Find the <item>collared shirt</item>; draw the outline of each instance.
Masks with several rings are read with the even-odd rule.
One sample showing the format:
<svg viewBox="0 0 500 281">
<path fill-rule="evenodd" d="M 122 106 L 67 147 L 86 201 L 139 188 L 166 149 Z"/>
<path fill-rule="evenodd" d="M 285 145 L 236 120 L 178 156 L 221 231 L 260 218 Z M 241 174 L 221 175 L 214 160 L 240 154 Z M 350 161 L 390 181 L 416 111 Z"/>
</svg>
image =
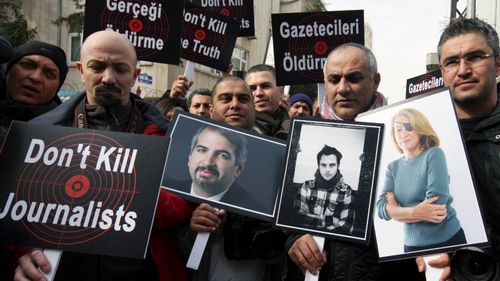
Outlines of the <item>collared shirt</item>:
<svg viewBox="0 0 500 281">
<path fill-rule="evenodd" d="M 213 196 L 206 198 L 207 199 L 213 201 L 217 201 L 217 202 L 221 200 L 224 195 L 226 194 L 229 189 L 224 190 L 226 191 L 217 194 Z M 191 189 L 190 194 L 199 197 L 204 197 L 195 192 L 194 187 L 192 182 L 191 187 Z"/>
</svg>

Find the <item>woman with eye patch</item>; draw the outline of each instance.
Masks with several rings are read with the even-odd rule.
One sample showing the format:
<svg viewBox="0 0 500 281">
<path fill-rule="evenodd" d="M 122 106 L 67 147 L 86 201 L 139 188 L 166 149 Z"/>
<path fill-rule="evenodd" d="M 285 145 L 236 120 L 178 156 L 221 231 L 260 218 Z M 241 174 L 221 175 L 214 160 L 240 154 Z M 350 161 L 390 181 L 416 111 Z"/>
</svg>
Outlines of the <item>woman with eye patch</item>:
<svg viewBox="0 0 500 281">
<path fill-rule="evenodd" d="M 391 134 L 393 143 L 397 151 L 401 153 L 402 157 L 390 163 L 387 168 L 383 190 L 377 201 L 378 214 L 381 219 L 388 220 L 392 219 L 404 223 L 404 251 L 409 252 L 455 245 L 465 244 L 466 240 L 464 232 L 456 215 L 456 211 L 451 205 L 453 199 L 449 193 L 449 178 L 444 151 L 439 147 L 440 141 L 436 133 L 425 116 L 415 109 L 408 108 L 400 111 L 391 119 Z"/>
</svg>

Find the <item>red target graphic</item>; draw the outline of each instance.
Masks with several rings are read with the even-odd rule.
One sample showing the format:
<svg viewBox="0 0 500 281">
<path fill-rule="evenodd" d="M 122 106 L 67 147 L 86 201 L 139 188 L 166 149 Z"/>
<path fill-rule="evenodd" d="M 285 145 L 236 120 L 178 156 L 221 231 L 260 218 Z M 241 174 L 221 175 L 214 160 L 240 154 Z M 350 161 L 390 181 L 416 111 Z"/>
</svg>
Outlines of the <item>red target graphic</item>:
<svg viewBox="0 0 500 281">
<path fill-rule="evenodd" d="M 197 40 L 202 41 L 206 38 L 206 32 L 202 29 L 198 29 L 194 32 L 194 36 Z"/>
<path fill-rule="evenodd" d="M 225 16 L 229 16 L 231 15 L 231 11 L 227 8 L 222 8 L 220 11 L 221 14 Z"/>
<path fill-rule="evenodd" d="M 188 39 L 194 39 L 199 41 L 203 41 L 203 46 L 218 46 L 222 47 L 228 44 L 227 37 L 223 34 L 221 34 L 212 30 L 200 28 L 200 22 L 191 17 L 185 17 L 185 26 L 183 29 L 183 38 Z M 200 46 L 198 43 L 192 43 L 193 46 L 182 51 L 181 57 L 194 61 L 201 63 L 206 62 L 210 63 L 217 60 L 206 55 L 200 52 Z M 186 3 L 187 10 L 190 14 L 194 15 L 201 14 L 205 14 L 210 15 L 205 8 L 201 8 L 195 7 L 189 8 L 189 2 Z M 212 12 L 210 13 L 213 14 L 213 18 L 217 20 L 217 15 Z M 208 25 L 208 20 L 205 26 L 206 28 Z M 195 51 L 195 44 L 197 51 Z M 204 50 L 206 51 L 206 47 Z"/>
<path fill-rule="evenodd" d="M 144 26 L 141 20 L 137 19 L 132 19 L 131 21 L 130 19 L 129 26 L 130 30 L 134 32 L 138 32 L 142 31 L 142 30 Z"/>
<path fill-rule="evenodd" d="M 88 191 L 90 187 L 90 182 L 88 178 L 86 176 L 82 175 L 75 175 L 68 180 L 65 185 L 65 190 L 67 195 L 72 198 L 79 198 L 85 195 Z"/>
<path fill-rule="evenodd" d="M 48 147 L 64 148 L 75 152 L 71 158 L 60 153 L 57 157 L 63 165 L 45 165 L 42 161 L 26 166 L 22 172 L 17 183 L 16 195 L 17 199 L 21 198 L 27 202 L 28 206 L 32 205 L 36 208 L 43 208 L 39 202 L 45 202 L 57 205 L 53 211 L 47 212 L 42 209 L 39 213 L 44 215 L 37 218 L 41 223 L 28 223 L 23 218 L 23 224 L 31 235 L 47 243 L 55 245 L 74 245 L 86 243 L 99 237 L 113 228 L 113 224 L 108 224 L 103 227 L 101 214 L 105 209 L 116 213 L 119 208 L 126 212 L 130 210 L 132 202 L 138 191 L 135 168 L 125 172 L 120 172 L 122 165 L 126 165 L 131 153 L 128 149 L 111 137 L 89 132 L 69 135 L 45 144 Z M 86 149 L 88 153 L 86 159 L 82 159 L 82 153 Z M 105 161 L 99 156 L 107 152 Z M 100 168 L 96 168 L 100 162 Z"/>
<path fill-rule="evenodd" d="M 318 40 L 314 45 L 313 50 L 314 48 L 314 53 L 321 56 L 326 54 L 328 51 L 328 47 L 327 43 L 321 40 Z"/>
<path fill-rule="evenodd" d="M 99 16 L 99 22 L 100 26 L 114 30 L 124 34 L 125 31 L 130 30 L 126 36 L 136 47 L 137 54 L 139 58 L 154 56 L 162 51 L 154 48 L 147 48 L 144 46 L 137 47 L 140 37 L 147 38 L 154 40 L 169 38 L 173 32 L 168 15 L 164 5 L 160 10 L 160 6 L 156 6 L 156 10 L 150 5 L 151 1 L 141 0 L 136 0 L 135 2 L 140 5 L 146 5 L 153 11 L 155 16 L 151 13 L 146 16 L 141 14 L 137 17 L 132 13 L 125 13 L 117 12 L 104 8 Z M 169 44 L 165 40 L 164 45 Z M 97 8 L 101 6 L 96 4 Z"/>
<path fill-rule="evenodd" d="M 322 81 L 323 79 L 322 63 L 318 63 L 316 59 L 321 57 L 325 58 L 330 51 L 335 47 L 344 43 L 350 42 L 354 42 L 353 35 L 338 35 L 334 36 L 317 37 L 315 41 L 308 37 L 289 38 L 288 41 L 289 50 L 290 55 L 300 58 L 305 57 L 309 59 L 309 63 L 313 65 L 315 69 L 313 70 L 302 70 L 298 72 L 301 79 L 313 80 L 318 81 Z M 304 26 L 316 24 L 318 25 L 323 24 L 331 24 L 336 22 L 338 23 L 341 18 L 325 13 L 315 13 L 301 19 L 295 23 L 298 26 Z"/>
</svg>

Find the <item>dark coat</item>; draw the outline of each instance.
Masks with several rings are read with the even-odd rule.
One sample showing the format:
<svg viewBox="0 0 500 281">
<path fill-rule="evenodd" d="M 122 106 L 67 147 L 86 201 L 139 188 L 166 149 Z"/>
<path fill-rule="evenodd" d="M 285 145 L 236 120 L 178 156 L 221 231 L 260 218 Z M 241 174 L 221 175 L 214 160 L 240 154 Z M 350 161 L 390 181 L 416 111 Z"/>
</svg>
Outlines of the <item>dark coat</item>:
<svg viewBox="0 0 500 281">
<path fill-rule="evenodd" d="M 234 182 L 233 184 L 226 193 L 218 202 L 224 203 L 238 207 L 247 209 L 268 214 L 271 214 L 274 206 L 265 206 L 251 193 L 244 188 Z M 170 184 L 166 186 L 179 191 L 180 191 L 186 194 L 190 194 L 192 181 L 190 180 L 186 180 L 184 181 L 170 181 Z"/>
<path fill-rule="evenodd" d="M 145 260 L 113 257 L 65 252 L 62 257 L 55 280 L 83 280 L 87 281 L 104 280 L 149 280 L 172 281 L 186 281 L 185 261 L 179 255 L 173 236 L 174 228 L 188 223 L 194 208 L 192 204 L 173 194 L 163 189 L 160 192 L 148 249 L 148 254 Z M 131 94 L 131 98 L 141 113 L 143 120 L 143 134 L 161 136 L 165 135 L 168 125 L 167 119 L 152 105 Z M 73 126 L 75 109 L 85 96 L 85 93 L 80 93 L 51 111 L 30 121 L 39 124 L 47 124 L 67 126 Z"/>
<path fill-rule="evenodd" d="M 485 118 L 479 122 L 470 135 L 466 138 L 465 142 L 474 177 L 477 184 L 477 190 L 488 230 L 493 252 L 497 259 L 500 259 L 500 225 L 497 220 L 500 216 L 500 209 L 499 205 L 500 199 L 500 103 L 497 106 L 491 115 Z"/>
</svg>

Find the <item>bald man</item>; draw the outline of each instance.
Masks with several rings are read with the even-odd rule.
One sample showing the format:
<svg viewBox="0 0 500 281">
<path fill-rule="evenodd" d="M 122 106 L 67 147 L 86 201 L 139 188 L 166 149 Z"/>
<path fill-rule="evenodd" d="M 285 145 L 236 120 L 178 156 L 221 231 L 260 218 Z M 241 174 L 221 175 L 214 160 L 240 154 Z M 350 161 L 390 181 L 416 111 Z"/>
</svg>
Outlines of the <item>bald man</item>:
<svg viewBox="0 0 500 281">
<path fill-rule="evenodd" d="M 153 135 L 164 135 L 169 123 L 156 108 L 130 93 L 131 88 L 140 72 L 136 67 L 137 59 L 134 47 L 125 37 L 112 31 L 100 31 L 89 35 L 81 49 L 81 61 L 76 63 L 86 90 L 52 111 L 31 121 L 40 124 L 49 124 Z M 178 254 L 173 240 L 167 240 L 172 237 L 171 228 L 188 222 L 193 209 L 190 203 L 174 195 L 162 190 L 160 196 L 146 260 L 73 253 L 64 252 L 57 271 L 55 280 L 187 280 L 182 260 Z M 45 272 L 49 272 L 50 264 L 40 249 L 35 249 L 21 257 L 15 275 L 15 280 L 44 280 L 38 268 Z"/>
</svg>

